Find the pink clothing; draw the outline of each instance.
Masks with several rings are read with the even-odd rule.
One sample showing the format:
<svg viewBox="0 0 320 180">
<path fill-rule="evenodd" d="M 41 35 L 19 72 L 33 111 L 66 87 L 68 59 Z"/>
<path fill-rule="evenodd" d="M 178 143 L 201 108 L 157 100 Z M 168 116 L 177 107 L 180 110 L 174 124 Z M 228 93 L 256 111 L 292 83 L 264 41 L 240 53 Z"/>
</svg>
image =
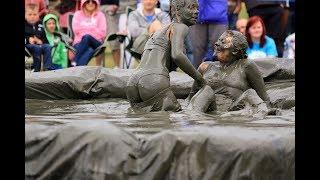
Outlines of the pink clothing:
<svg viewBox="0 0 320 180">
<path fill-rule="evenodd" d="M 81 10 L 75 12 L 72 22 L 72 27 L 74 34 L 75 35 L 73 44 L 76 44 L 80 42 L 83 36 L 87 34 L 102 42 L 105 38 L 107 33 L 107 26 L 105 17 L 104 13 L 99 10 L 99 6 L 100 4 L 99 0 L 95 0 L 97 4 L 98 4 L 97 9 L 90 17 L 85 15 L 82 9 L 83 5 L 86 0 L 81 0 Z"/>
<path fill-rule="evenodd" d="M 45 15 L 47 13 L 47 9 L 46 5 L 45 0 L 25 0 L 25 5 L 30 4 L 37 4 L 39 7 L 39 12 L 40 16 Z"/>
<path fill-rule="evenodd" d="M 70 12 L 67 12 L 63 14 L 62 13 L 59 17 L 59 23 L 61 28 L 67 28 L 68 26 L 68 18 L 69 14 L 73 14 L 75 12 L 72 11 L 68 11 Z"/>
</svg>

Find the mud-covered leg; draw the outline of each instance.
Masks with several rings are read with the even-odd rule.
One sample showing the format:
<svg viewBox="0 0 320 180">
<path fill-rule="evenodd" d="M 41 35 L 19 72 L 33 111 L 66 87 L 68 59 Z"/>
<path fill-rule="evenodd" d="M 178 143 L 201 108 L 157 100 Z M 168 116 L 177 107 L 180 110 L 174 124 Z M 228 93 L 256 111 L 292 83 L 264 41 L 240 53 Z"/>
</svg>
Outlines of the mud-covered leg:
<svg viewBox="0 0 320 180">
<path fill-rule="evenodd" d="M 192 97 L 188 106 L 188 109 L 190 109 L 202 112 L 207 112 L 216 109 L 215 96 L 214 92 L 210 86 L 206 85 L 201 89 Z"/>
<path fill-rule="evenodd" d="M 126 94 L 127 98 L 130 103 L 131 107 L 135 106 L 134 105 L 134 104 L 142 102 L 142 99 L 140 97 L 139 92 L 137 87 L 133 86 L 127 86 L 126 90 Z"/>
<path fill-rule="evenodd" d="M 266 116 L 268 112 L 267 104 L 260 98 L 254 89 L 248 89 L 235 101 L 229 109 L 229 110 L 233 111 L 238 110 L 244 108 L 249 110 L 249 111 L 251 115 L 251 112 L 253 117 L 262 118 Z"/>
<path fill-rule="evenodd" d="M 172 91 L 173 90 L 168 90 L 166 93 L 165 97 L 163 98 L 162 105 L 162 110 L 167 111 L 174 111 L 176 112 L 181 110 L 181 106 L 179 102 L 177 100 L 175 96 Z"/>
</svg>

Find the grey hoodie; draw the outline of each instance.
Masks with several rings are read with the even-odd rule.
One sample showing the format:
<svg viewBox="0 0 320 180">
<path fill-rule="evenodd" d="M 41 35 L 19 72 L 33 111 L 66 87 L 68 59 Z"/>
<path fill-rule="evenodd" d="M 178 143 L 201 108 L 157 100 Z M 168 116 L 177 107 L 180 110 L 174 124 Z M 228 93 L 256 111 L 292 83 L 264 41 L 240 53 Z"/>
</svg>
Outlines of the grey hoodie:
<svg viewBox="0 0 320 180">
<path fill-rule="evenodd" d="M 129 14 L 128 23 L 128 30 L 132 38 L 135 39 L 146 30 L 150 23 L 148 23 L 145 17 L 142 12 L 142 8 L 143 7 L 139 8 Z M 155 8 L 155 16 L 153 20 L 153 21 L 157 19 L 163 24 L 169 24 L 171 21 L 169 14 L 165 12 L 158 8 Z"/>
</svg>

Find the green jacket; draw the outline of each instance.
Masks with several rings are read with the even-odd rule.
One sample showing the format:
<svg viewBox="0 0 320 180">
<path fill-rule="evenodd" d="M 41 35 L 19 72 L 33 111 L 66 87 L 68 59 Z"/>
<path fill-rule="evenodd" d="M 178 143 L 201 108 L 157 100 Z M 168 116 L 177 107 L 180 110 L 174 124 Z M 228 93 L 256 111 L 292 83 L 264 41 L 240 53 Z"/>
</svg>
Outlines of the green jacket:
<svg viewBox="0 0 320 180">
<path fill-rule="evenodd" d="M 54 19 L 56 23 L 56 26 L 55 31 L 58 32 L 60 31 L 60 28 L 58 19 L 56 15 L 52 14 L 47 14 L 43 19 L 43 24 L 47 39 L 48 40 L 50 45 L 53 46 L 52 51 L 52 62 L 55 64 L 59 65 L 63 68 L 67 68 L 68 66 L 68 51 L 65 44 L 61 40 L 60 38 L 55 36 L 49 32 L 48 31 L 46 26 L 46 22 L 50 19 Z M 55 46 L 54 47 L 54 43 L 55 41 L 57 45 Z"/>
</svg>

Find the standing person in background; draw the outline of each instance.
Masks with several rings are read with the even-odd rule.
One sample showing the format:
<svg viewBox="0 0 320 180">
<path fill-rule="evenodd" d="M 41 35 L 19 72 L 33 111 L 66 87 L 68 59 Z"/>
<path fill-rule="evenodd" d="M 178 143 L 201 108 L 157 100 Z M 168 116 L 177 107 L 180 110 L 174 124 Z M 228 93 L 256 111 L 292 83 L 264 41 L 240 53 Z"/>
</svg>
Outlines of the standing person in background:
<svg viewBox="0 0 320 180">
<path fill-rule="evenodd" d="M 99 0 L 81 0 L 81 10 L 76 11 L 73 18 L 72 23 L 72 27 L 75 36 L 73 44 L 76 50 L 76 53 L 74 59 L 74 61 L 78 67 L 79 66 L 87 65 L 94 53 L 94 50 L 103 44 L 107 31 L 106 19 L 104 13 L 99 10 L 100 2 Z"/>
<path fill-rule="evenodd" d="M 101 8 L 100 8 L 103 13 L 105 13 L 107 26 L 107 33 L 109 34 L 113 34 L 118 32 L 119 30 L 119 25 L 118 27 L 120 14 L 118 13 L 117 12 L 119 8 L 119 0 L 101 0 Z M 112 55 L 115 67 L 118 68 L 120 65 L 120 43 L 117 39 L 112 41 L 108 41 L 109 43 L 110 48 L 112 52 Z M 97 66 L 102 65 L 102 61 L 106 60 L 105 59 L 105 53 L 102 53 L 101 55 L 96 58 Z"/>
<path fill-rule="evenodd" d="M 274 40 L 276 44 L 277 48 L 277 53 L 281 56 L 282 56 L 283 46 L 283 42 L 284 38 L 281 37 L 282 33 L 281 25 L 281 21 L 283 14 L 284 11 L 283 4 L 285 4 L 285 0 L 243 0 L 245 3 L 249 16 L 249 17 L 256 16 L 260 16 L 265 24 L 266 30 L 266 34 Z"/>
<path fill-rule="evenodd" d="M 246 29 L 246 35 L 249 46 L 248 50 L 247 48 L 248 59 L 264 58 L 269 57 L 276 57 L 278 56 L 276 46 L 274 40 L 266 35 L 266 28 L 262 19 L 258 16 L 254 16 L 249 18 Z"/>
<path fill-rule="evenodd" d="M 192 49 L 194 60 L 192 63 L 196 69 L 202 62 L 208 50 L 208 44 L 213 44 L 217 41 L 221 34 L 227 30 L 228 26 L 228 18 L 227 13 L 228 9 L 227 0 L 198 0 L 199 6 L 199 10 L 198 23 L 190 27 L 190 37 Z"/>
<path fill-rule="evenodd" d="M 25 0 L 25 5 L 30 4 L 35 4 L 38 6 L 39 12 L 39 16 L 41 20 L 49 11 L 47 8 L 47 6 L 45 0 Z"/>
<path fill-rule="evenodd" d="M 228 15 L 229 29 L 231 30 L 235 30 L 236 28 L 236 24 L 238 17 L 239 13 L 241 10 L 241 0 L 228 0 Z"/>
</svg>

